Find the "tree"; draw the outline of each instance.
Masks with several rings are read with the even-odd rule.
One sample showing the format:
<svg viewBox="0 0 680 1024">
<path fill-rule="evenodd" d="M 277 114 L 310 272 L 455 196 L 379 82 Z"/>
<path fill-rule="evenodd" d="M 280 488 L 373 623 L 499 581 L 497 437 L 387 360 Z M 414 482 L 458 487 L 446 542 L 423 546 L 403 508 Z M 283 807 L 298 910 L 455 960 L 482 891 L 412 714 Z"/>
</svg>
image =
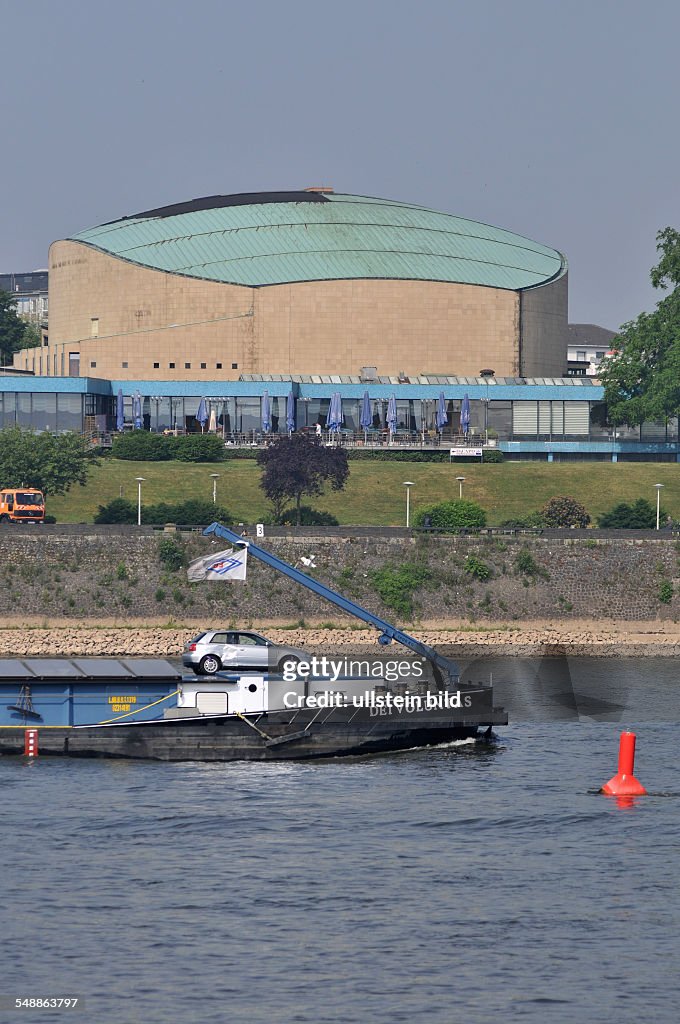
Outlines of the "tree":
<svg viewBox="0 0 680 1024">
<path fill-rule="evenodd" d="M 40 331 L 36 324 L 28 321 L 23 321 L 24 331 L 19 348 L 24 349 L 39 347 L 42 343 Z"/>
<path fill-rule="evenodd" d="M 296 524 L 300 525 L 302 495 L 322 495 L 325 483 L 330 483 L 333 490 L 343 490 L 349 474 L 347 454 L 344 449 L 334 446 L 324 446 L 316 439 L 303 434 L 294 433 L 289 437 L 276 438 L 271 445 L 258 453 L 257 460 L 263 471 L 260 485 L 273 506 L 277 522 L 289 500 L 294 500 L 296 513 Z"/>
<path fill-rule="evenodd" d="M 620 503 L 599 518 L 599 528 L 612 529 L 654 529 L 656 525 L 656 508 L 646 499 L 640 498 L 634 504 Z M 668 515 L 664 509 L 660 509 L 660 518 L 664 522 Z"/>
<path fill-rule="evenodd" d="M 26 328 L 26 324 L 18 315 L 16 309 L 16 298 L 10 293 L 0 289 L 0 358 L 3 365 L 10 363 L 14 352 L 23 347 L 22 342 Z"/>
<path fill-rule="evenodd" d="M 582 504 L 572 497 L 566 496 L 558 496 L 550 499 L 542 508 L 541 513 L 545 525 L 552 528 L 573 527 L 586 528 L 590 522 L 590 515 Z"/>
<path fill-rule="evenodd" d="M 638 425 L 646 421 L 661 422 L 680 413 L 680 233 L 668 227 L 657 233 L 657 250 L 661 254 L 658 264 L 649 272 L 654 288 L 665 290 L 672 286 L 670 294 L 660 301 L 652 313 L 643 313 L 635 320 L 623 325 L 615 342 L 615 354 L 606 360 L 600 373 L 604 387 L 610 423 Z"/>
<path fill-rule="evenodd" d="M 0 486 L 15 487 L 25 486 L 38 488 L 48 495 L 64 494 L 74 483 L 85 484 L 91 466 L 98 463 L 96 453 L 79 434 L 67 433 L 56 436 L 45 432 L 37 434 L 19 427 L 0 429 Z"/>
</svg>

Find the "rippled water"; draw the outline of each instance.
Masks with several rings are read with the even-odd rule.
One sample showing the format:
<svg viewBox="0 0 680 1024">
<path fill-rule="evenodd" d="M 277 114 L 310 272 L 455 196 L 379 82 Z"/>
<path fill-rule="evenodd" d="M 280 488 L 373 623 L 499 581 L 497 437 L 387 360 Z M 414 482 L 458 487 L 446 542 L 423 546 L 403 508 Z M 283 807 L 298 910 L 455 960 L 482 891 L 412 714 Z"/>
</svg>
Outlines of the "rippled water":
<svg viewBox="0 0 680 1024">
<path fill-rule="evenodd" d="M 316 763 L 202 765 L 2 758 L 4 872 L 4 958 L 2 996 L 78 994 L 87 1008 L 72 1019 L 98 1022 L 229 1022 L 235 1024 L 439 1022 L 536 1021 L 677 1021 L 680 1017 L 676 943 L 680 919 L 677 876 L 680 794 L 677 759 L 677 697 L 668 662 L 656 672 L 648 661 L 643 680 L 656 714 L 638 724 L 637 774 L 652 794 L 626 809 L 593 792 L 615 772 L 619 723 L 515 721 L 491 748 L 469 744 L 383 757 Z M 69 1013 L 16 1011 L 3 1020 L 69 1020 Z"/>
</svg>

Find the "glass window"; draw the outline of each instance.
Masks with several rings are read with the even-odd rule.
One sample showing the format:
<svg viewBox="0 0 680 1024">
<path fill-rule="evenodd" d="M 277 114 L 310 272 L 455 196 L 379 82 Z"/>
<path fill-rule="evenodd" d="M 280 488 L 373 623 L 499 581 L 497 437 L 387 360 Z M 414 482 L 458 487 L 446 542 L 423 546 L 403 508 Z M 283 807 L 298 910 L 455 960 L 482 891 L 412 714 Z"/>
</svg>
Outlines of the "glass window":
<svg viewBox="0 0 680 1024">
<path fill-rule="evenodd" d="M 27 428 L 31 427 L 31 393 L 17 394 L 17 425 Z"/>
<path fill-rule="evenodd" d="M 12 427 L 16 425 L 16 394 L 7 391 L 3 396 L 3 408 L 2 423 L 4 427 Z"/>
<path fill-rule="evenodd" d="M 68 375 L 71 377 L 76 377 L 80 375 L 80 352 L 69 352 L 69 371 Z"/>
<path fill-rule="evenodd" d="M 261 407 L 259 398 L 236 398 L 236 428 L 239 433 L 251 433 L 261 430 Z"/>
<path fill-rule="evenodd" d="M 32 405 L 32 426 L 34 430 L 53 432 L 57 430 L 56 404 L 56 394 L 48 394 L 34 393 Z"/>
<path fill-rule="evenodd" d="M 58 432 L 69 431 L 73 431 L 80 432 L 83 428 L 83 396 L 76 394 L 57 394 L 57 418 L 56 423 Z"/>
</svg>

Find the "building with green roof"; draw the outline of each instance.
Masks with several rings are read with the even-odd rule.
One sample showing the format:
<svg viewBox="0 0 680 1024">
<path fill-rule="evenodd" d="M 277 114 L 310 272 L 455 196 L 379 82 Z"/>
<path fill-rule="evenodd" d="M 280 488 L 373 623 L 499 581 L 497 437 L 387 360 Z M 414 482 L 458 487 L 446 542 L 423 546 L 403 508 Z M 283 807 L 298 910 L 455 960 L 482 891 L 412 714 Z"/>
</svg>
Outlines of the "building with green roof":
<svg viewBox="0 0 680 1024">
<path fill-rule="evenodd" d="M 214 196 L 145 211 L 78 232 L 51 245 L 49 265 L 50 338 L 42 353 L 19 354 L 18 365 L 44 375 L 85 375 L 118 380 L 237 380 L 244 374 L 350 374 L 365 377 L 441 374 L 477 375 L 482 367 L 506 377 L 559 377 L 566 368 L 567 328 L 567 265 L 560 252 L 503 229 L 404 202 L 335 193 L 327 187 L 297 191 Z M 31 368 L 24 360 L 39 359 Z"/>
</svg>

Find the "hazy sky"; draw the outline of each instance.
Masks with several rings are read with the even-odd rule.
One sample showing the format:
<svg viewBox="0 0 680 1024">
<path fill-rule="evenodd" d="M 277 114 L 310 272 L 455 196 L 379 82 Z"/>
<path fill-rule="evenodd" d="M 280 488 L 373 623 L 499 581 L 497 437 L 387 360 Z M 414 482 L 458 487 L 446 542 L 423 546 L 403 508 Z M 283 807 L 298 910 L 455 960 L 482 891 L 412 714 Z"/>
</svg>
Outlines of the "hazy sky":
<svg viewBox="0 0 680 1024">
<path fill-rule="evenodd" d="M 616 327 L 657 301 L 647 273 L 656 260 L 655 233 L 668 224 L 680 229 L 680 134 L 678 127 L 680 5 L 669 0 L 649 4 L 627 0 L 439 0 L 247 3 L 212 0 L 0 0 L 0 98 L 3 143 L 0 162 L 0 273 L 46 267 L 49 242 L 93 225 L 152 207 L 204 195 L 328 184 L 338 191 L 410 201 L 514 230 L 565 252 L 570 263 L 570 320 Z"/>
</svg>

